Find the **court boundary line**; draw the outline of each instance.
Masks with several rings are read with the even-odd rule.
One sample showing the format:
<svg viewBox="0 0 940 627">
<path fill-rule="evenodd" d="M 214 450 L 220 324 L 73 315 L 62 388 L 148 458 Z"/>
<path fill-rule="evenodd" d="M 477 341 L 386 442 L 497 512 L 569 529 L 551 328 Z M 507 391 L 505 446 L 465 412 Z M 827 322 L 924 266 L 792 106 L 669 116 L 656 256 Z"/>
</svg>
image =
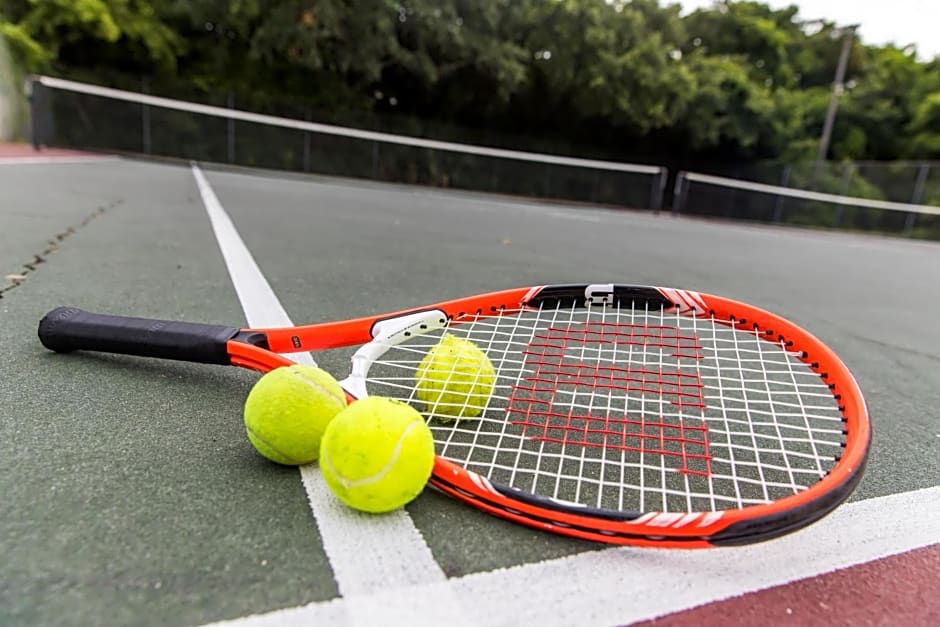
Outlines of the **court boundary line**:
<svg viewBox="0 0 940 627">
<path fill-rule="evenodd" d="M 337 624 L 345 612 L 368 613 L 378 623 L 386 616 L 406 617 L 411 625 L 439 624 L 435 600 L 449 590 L 467 603 L 475 601 L 480 609 L 477 625 L 530 624 L 627 624 L 659 617 L 939 544 L 940 530 L 933 521 L 940 519 L 940 486 L 848 503 L 815 524 L 791 535 L 744 547 L 699 550 L 645 549 L 615 547 L 450 579 L 446 582 L 381 592 L 374 595 L 338 598 L 297 607 L 207 624 L 203 627 L 266 627 L 276 625 Z"/>
<path fill-rule="evenodd" d="M 300 474 L 321 540 L 339 590 L 344 597 L 367 597 L 379 591 L 391 591 L 410 586 L 430 585 L 446 582 L 446 575 L 434 558 L 428 545 L 406 511 L 402 509 L 385 516 L 372 516 L 351 510 L 337 500 L 326 485 L 316 463 L 300 467 Z M 199 166 L 193 162 L 190 167 L 215 236 L 249 326 L 257 328 L 291 326 L 292 322 Z M 438 604 L 450 618 L 451 622 L 463 615 L 463 609 L 454 596 L 445 594 L 438 600 Z M 351 624 L 373 624 L 355 605 L 347 608 Z M 316 365 L 310 353 L 298 353 L 290 355 L 296 362 Z"/>
<path fill-rule="evenodd" d="M 120 157 L 114 156 L 51 156 L 47 157 L 0 157 L 0 165 L 12 166 L 17 165 L 44 165 L 67 164 L 95 163 L 116 161 L 120 160 Z"/>
</svg>

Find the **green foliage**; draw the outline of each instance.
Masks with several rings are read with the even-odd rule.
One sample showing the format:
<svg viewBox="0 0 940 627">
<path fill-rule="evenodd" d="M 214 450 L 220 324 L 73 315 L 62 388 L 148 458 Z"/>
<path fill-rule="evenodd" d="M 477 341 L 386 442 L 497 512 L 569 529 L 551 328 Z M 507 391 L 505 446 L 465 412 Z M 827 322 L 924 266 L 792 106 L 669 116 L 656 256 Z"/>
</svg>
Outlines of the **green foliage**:
<svg viewBox="0 0 940 627">
<path fill-rule="evenodd" d="M 34 37 L 58 45 L 76 42 L 87 36 L 113 43 L 120 37 L 121 32 L 113 17 L 109 6 L 102 0 L 31 0 L 32 9 L 21 23 L 22 27 Z"/>
<path fill-rule="evenodd" d="M 85 67 L 112 63 L 119 59 L 136 61 L 136 67 L 151 72 L 173 72 L 177 56 L 183 49 L 183 42 L 172 28 L 162 22 L 158 14 L 158 7 L 164 2 L 150 2 L 146 0 L 5 0 L 4 13 L 16 32 L 29 65 L 41 67 L 54 60 L 60 65 Z"/>
<path fill-rule="evenodd" d="M 796 74 L 790 59 L 791 50 L 802 32 L 794 20 L 797 12 L 795 6 L 778 12 L 758 2 L 726 2 L 713 9 L 695 11 L 685 21 L 691 38 L 690 45 L 711 56 L 739 55 L 752 80 L 769 85 L 793 86 Z"/>
<path fill-rule="evenodd" d="M 0 16 L 0 35 L 6 42 L 12 52 L 25 67 L 34 71 L 40 71 L 48 66 L 52 58 L 52 54 L 28 34 L 21 26 L 4 21 Z"/>
<path fill-rule="evenodd" d="M 22 64 L 35 54 L 33 62 L 38 63 L 39 52 L 33 48 L 34 43 L 23 37 L 21 32 L 11 25 L 0 20 L 0 141 L 15 139 L 22 139 L 27 127 L 26 102 L 22 89 L 23 81 Z M 10 48 L 15 46 L 17 52 L 15 58 Z"/>
<path fill-rule="evenodd" d="M 940 159 L 940 90 L 926 96 L 916 107 L 910 127 L 913 138 L 910 152 L 923 158 L 934 159 Z"/>
<path fill-rule="evenodd" d="M 917 62 L 913 53 L 889 47 L 865 52 L 871 57 L 854 79 L 854 87 L 847 92 L 840 106 L 840 113 L 834 133 L 834 145 L 844 139 L 852 129 L 859 129 L 864 135 L 866 150 L 860 157 L 885 160 L 897 158 L 905 153 L 909 137 L 905 131 L 911 123 L 914 113 L 916 87 L 923 78 L 923 65 Z"/>
<path fill-rule="evenodd" d="M 136 89 L 146 76 L 155 92 L 222 103 L 232 93 L 239 106 L 267 111 L 287 102 L 327 120 L 344 122 L 375 114 L 400 114 L 398 131 L 422 132 L 413 119 L 462 125 L 483 133 L 524 134 L 538 139 L 538 146 L 578 146 L 582 152 L 694 168 L 707 164 L 763 159 L 812 160 L 815 156 L 841 47 L 847 34 L 831 22 L 806 23 L 796 7 L 773 9 L 760 2 L 723 0 L 685 16 L 667 0 L 0 0 L 0 31 L 28 70 L 52 72 Z M 852 39 L 846 86 L 833 132 L 830 156 L 835 159 L 937 159 L 940 152 L 940 61 L 920 62 L 912 50 L 871 46 Z"/>
<path fill-rule="evenodd" d="M 754 153 L 760 143 L 773 141 L 775 132 L 775 106 L 770 90 L 750 80 L 741 59 L 730 57 L 713 57 L 696 54 L 692 61 L 692 73 L 696 80 L 689 109 L 690 118 L 687 124 L 691 143 L 694 148 L 702 149 L 720 145 L 736 145 L 745 154 Z"/>
<path fill-rule="evenodd" d="M 673 125 L 685 111 L 689 94 L 693 87 L 693 78 L 677 56 L 680 31 L 675 14 L 667 16 L 651 13 L 655 3 L 608 4 L 591 0 L 567 0 L 555 3 L 531 1 L 518 3 L 529 7 L 530 14 L 517 16 L 520 22 L 517 32 L 525 33 L 518 40 L 521 49 L 531 51 L 528 66 L 530 82 L 516 85 L 524 88 L 520 95 L 531 108 L 549 106 L 572 121 L 598 119 L 608 120 L 612 126 L 638 134 Z M 653 16 L 668 19 L 663 29 L 653 29 Z"/>
</svg>

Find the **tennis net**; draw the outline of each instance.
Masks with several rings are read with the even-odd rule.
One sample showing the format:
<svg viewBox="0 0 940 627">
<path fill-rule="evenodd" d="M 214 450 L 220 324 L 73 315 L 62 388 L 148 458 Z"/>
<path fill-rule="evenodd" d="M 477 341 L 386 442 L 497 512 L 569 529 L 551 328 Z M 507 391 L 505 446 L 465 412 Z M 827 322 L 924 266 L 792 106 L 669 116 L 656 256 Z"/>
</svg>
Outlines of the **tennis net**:
<svg viewBox="0 0 940 627">
<path fill-rule="evenodd" d="M 31 79 L 34 144 L 166 157 L 460 189 L 660 210 L 668 172 L 663 167 L 503 149 L 319 123 L 310 120 L 261 114 L 235 108 L 232 102 L 219 106 L 173 99 L 43 76 Z"/>
<path fill-rule="evenodd" d="M 676 178 L 672 202 L 673 213 L 792 225 L 890 233 L 929 239 L 940 239 L 940 206 L 914 204 L 796 189 L 691 172 L 679 172 Z"/>
</svg>

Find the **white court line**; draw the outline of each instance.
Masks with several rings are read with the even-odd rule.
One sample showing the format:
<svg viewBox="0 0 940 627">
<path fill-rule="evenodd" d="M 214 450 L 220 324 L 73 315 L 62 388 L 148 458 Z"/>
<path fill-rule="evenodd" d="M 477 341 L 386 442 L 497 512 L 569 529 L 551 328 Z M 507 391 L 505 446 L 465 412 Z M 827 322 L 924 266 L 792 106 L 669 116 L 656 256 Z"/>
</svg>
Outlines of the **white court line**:
<svg viewBox="0 0 940 627">
<path fill-rule="evenodd" d="M 301 475 L 340 594 L 347 598 L 373 595 L 381 591 L 393 594 L 401 587 L 446 583 L 446 576 L 434 559 L 429 548 L 406 511 L 400 510 L 384 516 L 372 516 L 352 511 L 340 503 L 328 489 L 316 463 L 301 467 Z M 193 174 L 220 248 L 249 325 L 257 328 L 292 326 L 292 322 L 256 263 L 199 167 L 192 163 Z M 372 624 L 369 602 L 361 602 L 344 606 L 348 624 Z M 438 610 L 447 614 L 450 623 L 461 617 L 461 609 L 453 594 L 445 594 L 436 600 Z M 310 353 L 292 354 L 297 362 L 314 364 Z"/>
<path fill-rule="evenodd" d="M 375 624 L 431 624 L 442 611 L 437 599 L 449 590 L 478 609 L 473 624 L 486 626 L 603 625 L 625 624 L 649 619 L 784 584 L 940 543 L 940 487 L 936 487 L 846 504 L 827 517 L 802 531 L 760 544 L 733 548 L 702 550 L 644 549 L 617 547 L 434 583 L 378 593 L 370 596 L 338 599 L 212 624 L 219 627 L 260 627 L 287 625 L 343 624 L 344 610 L 372 618 Z"/>
<path fill-rule="evenodd" d="M 60 157 L 0 157 L 0 165 L 32 165 L 55 164 L 94 163 L 120 160 L 119 157 L 107 156 L 62 156 Z"/>
<path fill-rule="evenodd" d="M 508 210 L 521 212 L 536 216 L 546 216 L 583 222 L 598 223 L 607 218 L 615 218 L 626 212 L 642 215 L 647 211 L 630 209 L 621 210 L 587 204 L 583 206 L 539 202 L 537 198 L 501 196 L 497 199 L 483 197 L 486 193 L 456 188 L 446 191 L 414 185 L 390 183 L 370 180 L 360 181 L 325 175 L 316 175 L 319 180 L 286 178 L 282 179 L 266 178 L 268 182 L 276 180 L 279 185 L 307 187 L 312 186 L 322 186 L 349 192 L 357 198 L 364 191 L 384 194 L 397 193 L 404 197 L 404 202 L 410 202 L 413 195 L 437 203 L 435 210 L 456 213 L 468 211 L 477 211 L 485 213 L 503 213 Z M 249 176 L 241 173 L 228 173 L 234 176 Z M 362 219 L 374 219 L 370 215 Z M 455 203 L 462 204 L 456 208 Z"/>
</svg>

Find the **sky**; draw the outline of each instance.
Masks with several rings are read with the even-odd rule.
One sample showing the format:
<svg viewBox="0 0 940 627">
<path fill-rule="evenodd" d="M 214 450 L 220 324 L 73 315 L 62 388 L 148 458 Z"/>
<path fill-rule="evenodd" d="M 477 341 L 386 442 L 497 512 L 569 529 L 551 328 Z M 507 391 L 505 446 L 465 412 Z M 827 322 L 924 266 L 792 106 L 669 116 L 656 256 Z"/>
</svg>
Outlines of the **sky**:
<svg viewBox="0 0 940 627">
<path fill-rule="evenodd" d="M 823 18 L 841 25 L 860 24 L 859 33 L 865 44 L 884 45 L 891 43 L 901 47 L 916 43 L 919 59 L 928 60 L 940 54 L 940 0 L 760 0 L 775 9 L 797 4 L 800 9 L 799 17 L 806 20 Z M 668 0 L 660 4 L 680 4 L 685 12 L 712 5 L 712 0 Z"/>
</svg>

